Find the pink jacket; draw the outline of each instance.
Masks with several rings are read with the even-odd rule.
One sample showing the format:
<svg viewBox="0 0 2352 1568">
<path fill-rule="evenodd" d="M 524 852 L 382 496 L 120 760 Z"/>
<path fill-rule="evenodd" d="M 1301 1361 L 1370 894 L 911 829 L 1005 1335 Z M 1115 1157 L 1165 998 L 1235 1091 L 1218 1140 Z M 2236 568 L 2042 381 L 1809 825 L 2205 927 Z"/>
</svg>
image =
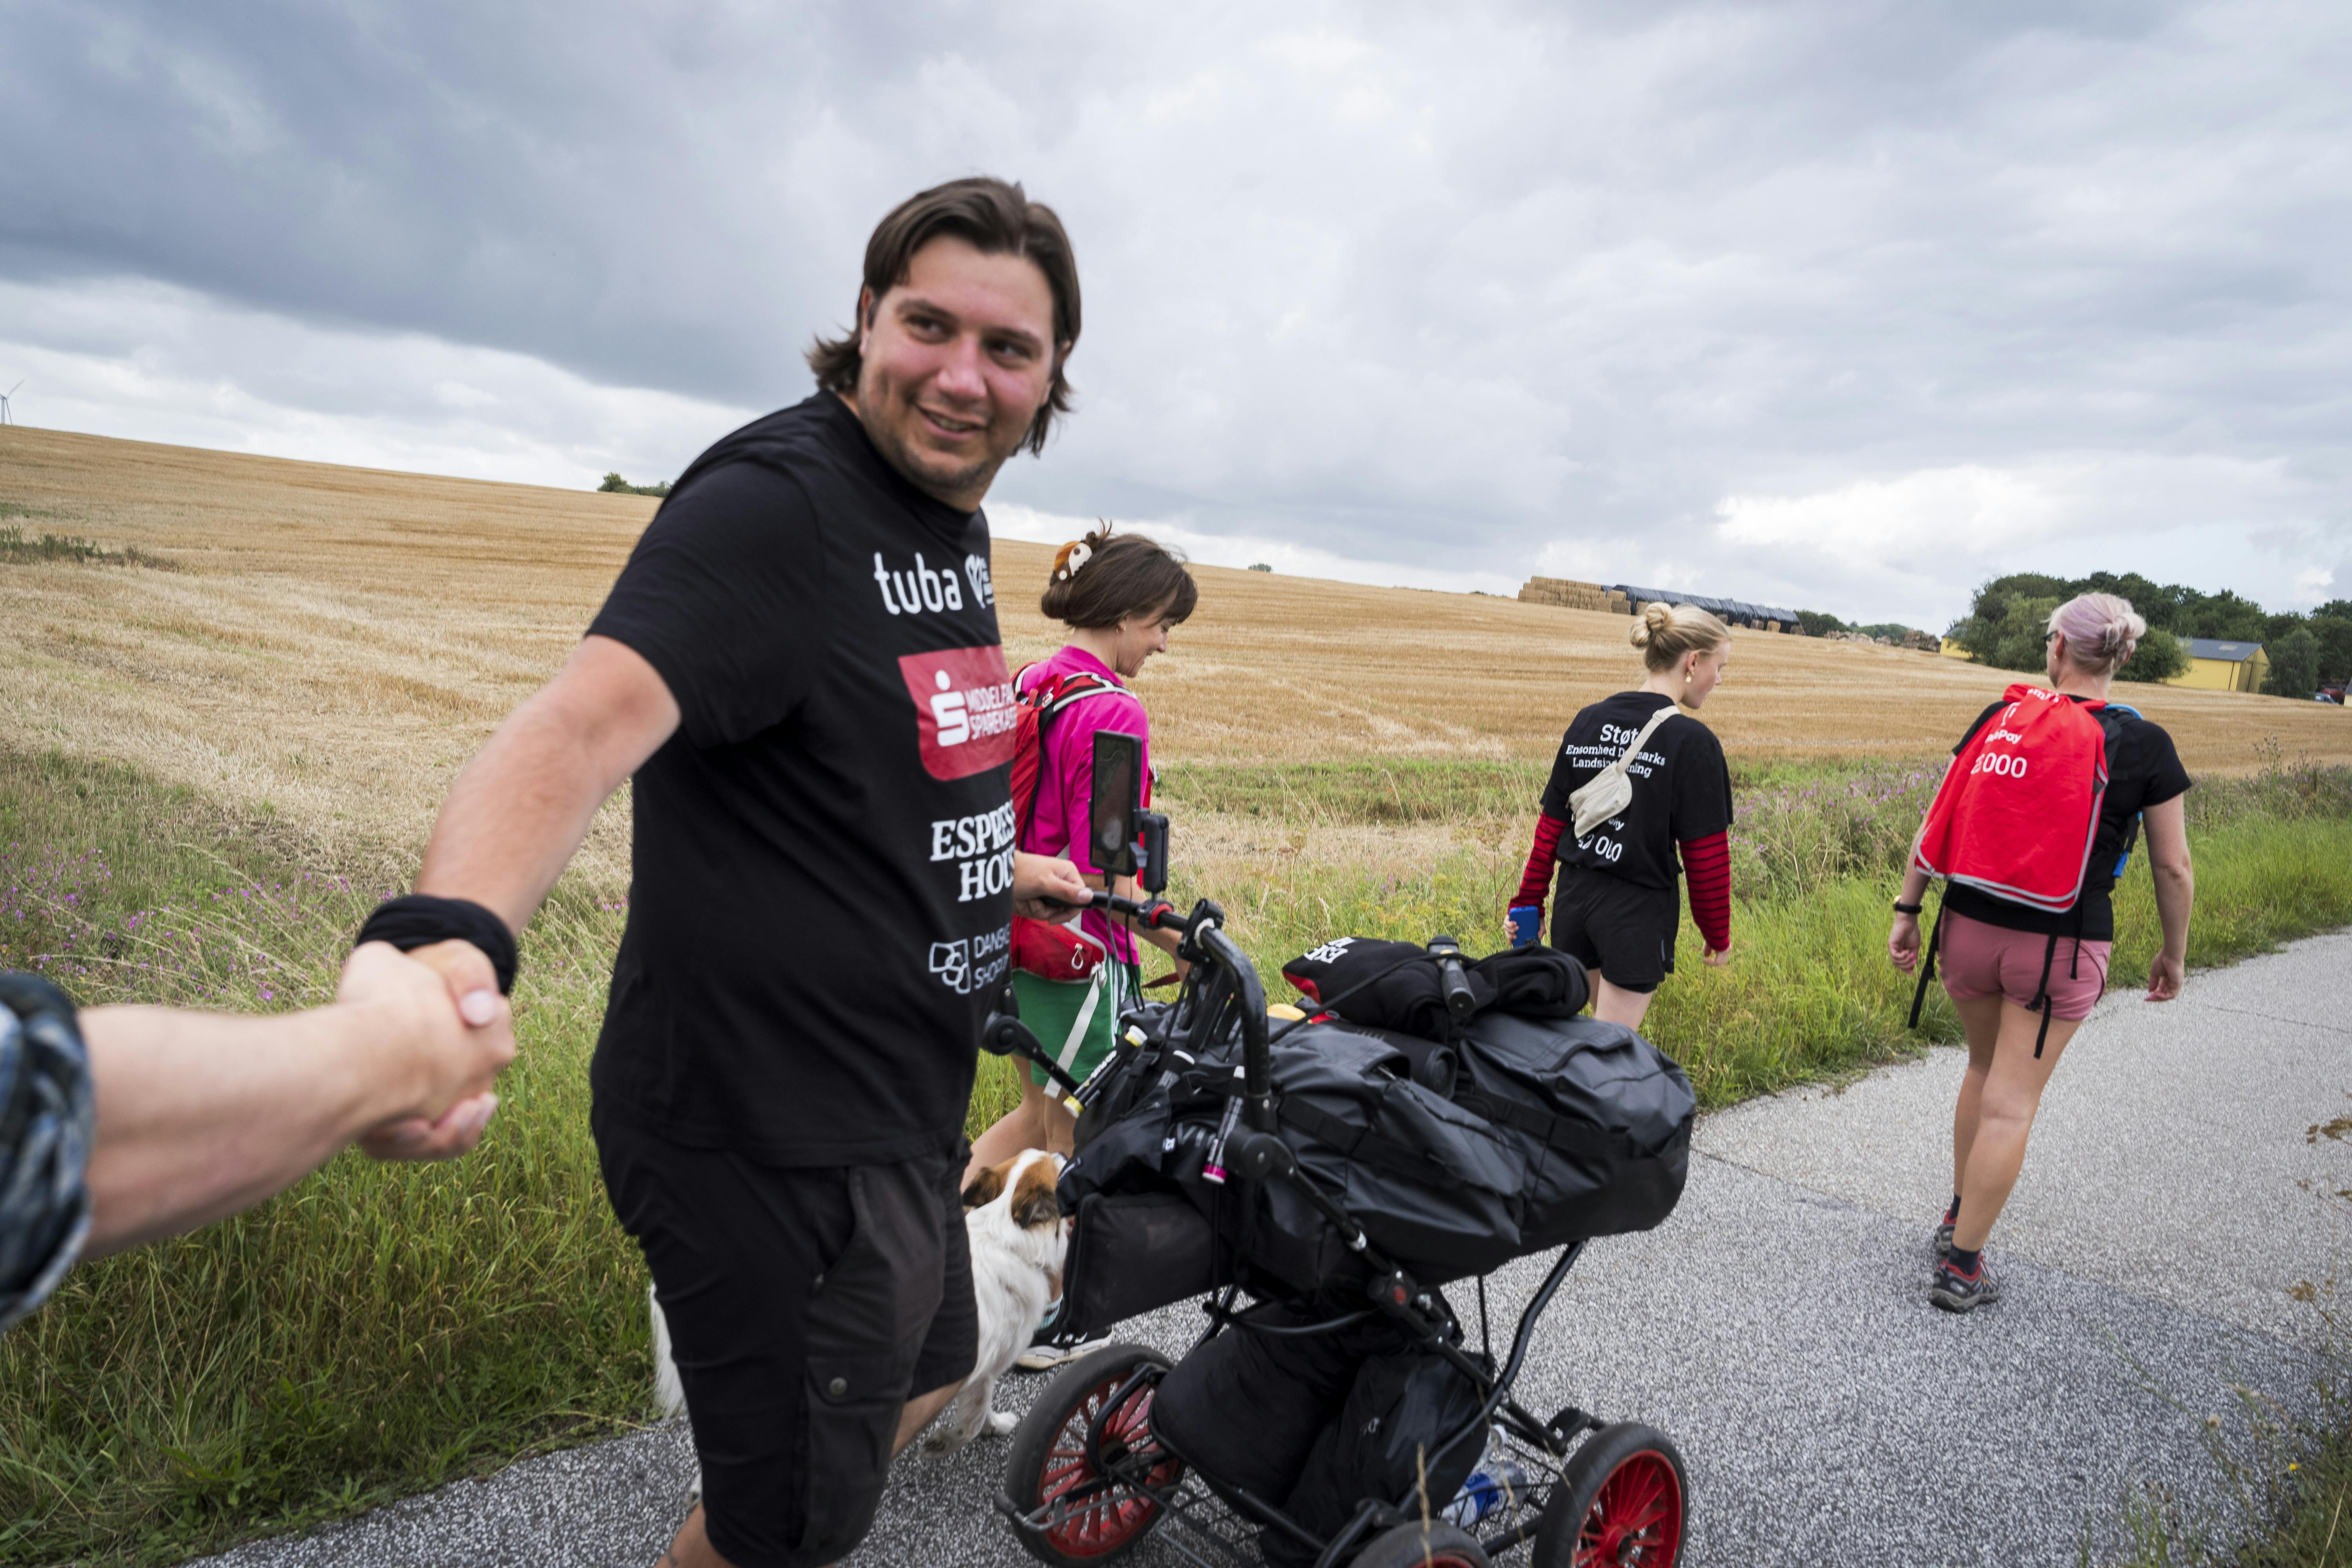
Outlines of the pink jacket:
<svg viewBox="0 0 2352 1568">
<path fill-rule="evenodd" d="M 1119 692 L 1097 695 L 1072 704 L 1047 722 L 1037 792 L 1028 826 L 1018 846 L 1026 852 L 1066 857 L 1083 872 L 1097 871 L 1090 858 L 1087 828 L 1092 785 L 1093 736 L 1105 730 L 1131 733 L 1142 738 L 1147 780 L 1150 776 L 1150 730 L 1147 711 L 1115 673 L 1092 654 L 1074 646 L 1066 646 L 1049 658 L 1024 668 L 1016 679 L 1016 688 L 1025 693 L 1042 680 L 1083 672 L 1122 687 Z M 1093 910 L 1080 915 L 1081 929 L 1121 962 L 1135 963 L 1138 952 L 1132 933 Z"/>
</svg>

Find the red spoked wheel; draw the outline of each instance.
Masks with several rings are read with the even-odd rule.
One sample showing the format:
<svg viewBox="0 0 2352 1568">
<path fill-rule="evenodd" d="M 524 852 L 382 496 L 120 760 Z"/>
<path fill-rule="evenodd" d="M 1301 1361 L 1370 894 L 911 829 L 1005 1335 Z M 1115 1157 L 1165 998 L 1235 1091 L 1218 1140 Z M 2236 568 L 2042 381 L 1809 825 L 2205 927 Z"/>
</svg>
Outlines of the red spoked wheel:
<svg viewBox="0 0 2352 1568">
<path fill-rule="evenodd" d="M 1351 1560 L 1350 1568 L 1490 1568 L 1490 1560 L 1474 1537 L 1451 1524 L 1411 1522 L 1398 1527 L 1374 1539 L 1365 1549 Z"/>
<path fill-rule="evenodd" d="M 1017 1530 L 1024 1546 L 1040 1561 L 1061 1567 L 1105 1563 L 1133 1547 L 1160 1522 L 1160 1505 L 1116 1478 L 1110 1468 L 1133 1455 L 1150 1463 L 1144 1478 L 1153 1488 L 1172 1485 L 1182 1476 L 1182 1461 L 1159 1447 L 1149 1428 L 1150 1409 L 1164 1363 L 1159 1352 L 1141 1346 L 1118 1343 L 1093 1352 L 1061 1372 L 1017 1426 L 1008 1463 L 1006 1492 L 1024 1515 L 1050 1508 L 1052 1522 L 1045 1530 Z M 1146 1368 L 1150 1374 L 1121 1399 L 1121 1392 Z"/>
<path fill-rule="evenodd" d="M 1688 1520 L 1688 1492 L 1683 1462 L 1672 1441 L 1654 1428 L 1633 1422 L 1602 1426 L 1570 1458 L 1546 1504 L 1531 1554 L 1531 1568 L 1671 1568 L 1678 1563 Z"/>
</svg>

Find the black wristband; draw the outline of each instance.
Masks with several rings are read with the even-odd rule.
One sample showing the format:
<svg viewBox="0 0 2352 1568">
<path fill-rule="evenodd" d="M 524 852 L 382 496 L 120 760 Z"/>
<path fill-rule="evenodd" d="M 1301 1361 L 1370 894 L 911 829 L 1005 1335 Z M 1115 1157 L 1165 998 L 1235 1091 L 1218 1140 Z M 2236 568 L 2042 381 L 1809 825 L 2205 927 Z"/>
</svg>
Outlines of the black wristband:
<svg viewBox="0 0 2352 1568">
<path fill-rule="evenodd" d="M 453 939 L 469 942 L 491 961 L 500 994 L 509 994 L 519 967 L 515 937 L 496 913 L 478 903 L 467 900 L 413 894 L 388 900 L 377 908 L 362 927 L 353 945 L 382 940 L 404 952 Z"/>
<path fill-rule="evenodd" d="M 1898 900 L 1893 903 L 1894 911 L 1899 913 L 1916 916 L 1923 912 L 1924 903 L 1905 903 Z"/>
</svg>

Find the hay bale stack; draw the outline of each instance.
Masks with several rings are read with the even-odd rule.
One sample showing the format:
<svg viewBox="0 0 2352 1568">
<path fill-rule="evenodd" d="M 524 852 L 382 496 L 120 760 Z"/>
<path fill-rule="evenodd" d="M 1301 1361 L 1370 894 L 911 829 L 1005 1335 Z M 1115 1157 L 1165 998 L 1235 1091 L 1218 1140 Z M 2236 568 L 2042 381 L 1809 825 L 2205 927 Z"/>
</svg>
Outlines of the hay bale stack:
<svg viewBox="0 0 2352 1568">
<path fill-rule="evenodd" d="M 1523 586 L 1518 595 L 1520 601 L 1607 613 L 1620 607 L 1611 605 L 1612 595 L 1597 584 L 1570 580 L 1533 577 Z"/>
</svg>

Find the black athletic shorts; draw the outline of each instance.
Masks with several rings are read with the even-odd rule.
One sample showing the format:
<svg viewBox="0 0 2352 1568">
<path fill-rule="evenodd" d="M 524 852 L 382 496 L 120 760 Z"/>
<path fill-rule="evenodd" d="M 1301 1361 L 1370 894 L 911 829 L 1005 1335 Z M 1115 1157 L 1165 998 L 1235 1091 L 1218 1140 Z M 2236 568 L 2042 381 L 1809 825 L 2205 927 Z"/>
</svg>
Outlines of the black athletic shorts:
<svg viewBox="0 0 2352 1568">
<path fill-rule="evenodd" d="M 681 1146 L 645 1132 L 597 1108 L 591 1119 L 614 1211 L 645 1252 L 667 1321 L 702 1470 L 705 1521 L 712 1544 L 739 1568 L 814 1568 L 848 1555 L 868 1531 L 885 1485 L 894 1436 L 907 1399 L 965 1379 L 977 1361 L 977 1321 L 960 1188 L 965 1156 L 960 1149 L 917 1160 L 872 1166 L 787 1168 L 762 1164 L 733 1152 Z"/>
<path fill-rule="evenodd" d="M 1573 956 L 1621 991 L 1652 993 L 1674 969 L 1675 949 L 1680 923 L 1680 900 L 1678 889 L 1655 889 L 1634 885 L 1605 873 L 1575 867 L 1562 868 L 1555 900 L 1550 945 Z"/>
</svg>

